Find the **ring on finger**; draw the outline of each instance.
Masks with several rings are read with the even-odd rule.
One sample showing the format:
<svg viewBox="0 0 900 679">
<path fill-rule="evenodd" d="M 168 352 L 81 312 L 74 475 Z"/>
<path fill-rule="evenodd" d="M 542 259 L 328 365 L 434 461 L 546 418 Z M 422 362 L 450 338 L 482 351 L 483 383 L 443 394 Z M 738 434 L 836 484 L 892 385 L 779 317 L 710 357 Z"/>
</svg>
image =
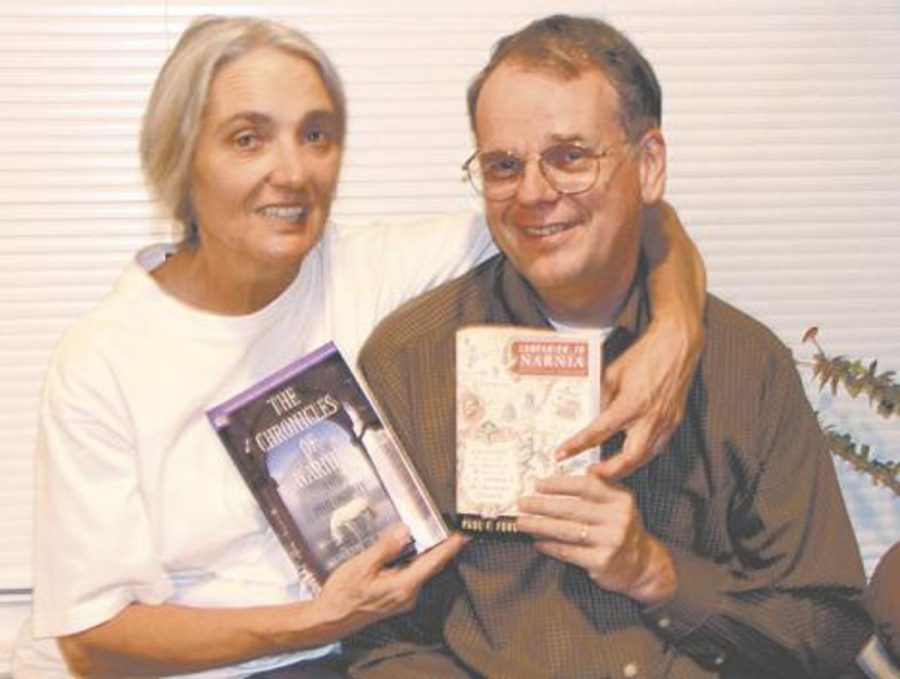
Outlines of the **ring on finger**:
<svg viewBox="0 0 900 679">
<path fill-rule="evenodd" d="M 582 545 L 587 544 L 588 533 L 589 531 L 589 527 L 587 524 L 583 524 L 580 531 L 578 538 L 578 544 Z"/>
</svg>

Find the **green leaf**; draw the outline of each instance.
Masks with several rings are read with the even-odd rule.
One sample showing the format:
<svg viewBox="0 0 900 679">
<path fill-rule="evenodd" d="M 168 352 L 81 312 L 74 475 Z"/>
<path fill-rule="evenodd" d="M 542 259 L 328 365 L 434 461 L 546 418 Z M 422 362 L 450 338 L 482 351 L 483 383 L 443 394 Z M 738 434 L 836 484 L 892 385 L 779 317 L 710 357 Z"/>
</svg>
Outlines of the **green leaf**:
<svg viewBox="0 0 900 679">
<path fill-rule="evenodd" d="M 835 372 L 831 377 L 830 382 L 830 386 L 832 394 L 836 395 L 838 385 L 840 381 L 841 375 L 839 372 Z"/>
</svg>

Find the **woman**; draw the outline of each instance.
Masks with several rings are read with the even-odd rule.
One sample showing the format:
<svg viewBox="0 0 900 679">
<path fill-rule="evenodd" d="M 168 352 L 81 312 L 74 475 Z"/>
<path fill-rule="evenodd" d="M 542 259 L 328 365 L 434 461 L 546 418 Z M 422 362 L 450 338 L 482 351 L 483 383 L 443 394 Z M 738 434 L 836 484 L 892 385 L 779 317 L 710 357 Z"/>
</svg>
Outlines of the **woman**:
<svg viewBox="0 0 900 679">
<path fill-rule="evenodd" d="M 340 343 L 351 360 L 375 322 L 403 300 L 462 271 L 492 252 L 486 231 L 475 221 L 441 220 L 426 225 L 348 230 L 326 225 L 341 162 L 346 113 L 340 80 L 325 55 L 302 34 L 264 19 L 199 19 L 186 31 L 158 77 L 145 117 L 140 151 L 147 180 L 186 231 L 182 244 L 153 246 L 139 253 L 109 296 L 65 336 L 49 369 L 41 411 L 37 469 L 34 637 L 57 640 L 68 665 L 76 674 L 147 675 L 201 673 L 205 677 L 239 677 L 291 665 L 291 676 L 323 676 L 316 659 L 333 654 L 341 637 L 411 606 L 420 585 L 463 546 L 458 535 L 400 569 L 385 568 L 406 543 L 407 531 L 399 526 L 335 572 L 314 600 L 303 587 L 203 415 L 206 409 L 331 338 Z M 669 402 L 680 402 L 684 386 L 677 378 L 697 353 L 696 287 L 668 258 L 654 272 L 654 290 L 672 289 L 657 301 L 657 328 L 613 373 L 618 393 L 662 393 L 661 397 L 637 408 L 633 397 L 618 396 L 610 411 L 586 436 L 594 440 L 622 422 L 658 433 L 675 426 Z M 633 366 L 656 354 L 659 377 L 642 384 Z M 24 647 L 19 652 L 22 677 L 40 662 Z M 40 676 L 64 669 L 49 659 Z M 685 346 L 686 362 L 664 346 Z M 683 239 L 676 224 L 667 224 L 666 234 Z M 662 235 L 647 245 L 661 250 Z"/>
</svg>

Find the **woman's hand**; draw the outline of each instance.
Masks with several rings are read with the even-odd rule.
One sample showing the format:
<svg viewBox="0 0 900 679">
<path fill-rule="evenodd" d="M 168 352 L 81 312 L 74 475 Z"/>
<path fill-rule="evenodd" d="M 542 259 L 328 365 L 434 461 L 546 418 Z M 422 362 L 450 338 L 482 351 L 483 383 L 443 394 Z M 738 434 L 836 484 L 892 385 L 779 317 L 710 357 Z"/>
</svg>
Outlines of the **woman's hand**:
<svg viewBox="0 0 900 679">
<path fill-rule="evenodd" d="M 642 337 L 626 352 L 604 370 L 602 388 L 604 405 L 600 415 L 558 448 L 557 455 L 561 460 L 601 443 L 619 431 L 625 431 L 625 439 L 620 453 L 591 467 L 592 472 L 609 479 L 617 479 L 628 475 L 651 460 L 663 447 L 677 427 L 684 415 L 686 397 L 702 347 L 702 338 L 688 336 L 682 328 L 661 320 L 652 322 Z"/>
<path fill-rule="evenodd" d="M 409 532 L 406 527 L 398 524 L 387 529 L 371 547 L 344 563 L 331 574 L 317 600 L 328 624 L 339 627 L 345 635 L 391 616 L 408 611 L 413 607 L 422 585 L 445 566 L 464 546 L 466 538 L 460 534 L 452 534 L 448 539 L 410 561 L 397 566 L 387 566 L 398 558 L 409 541 Z"/>
<path fill-rule="evenodd" d="M 640 338 L 620 357 L 605 368 L 602 387 L 603 408 L 601 414 L 586 427 L 565 441 L 557 450 L 557 459 L 564 459 L 591 447 L 598 446 L 620 430 L 625 432 L 625 440 L 620 453 L 592 467 L 592 472 L 609 479 L 617 479 L 628 475 L 651 460 L 663 447 L 683 418 L 686 398 L 704 343 L 702 316 L 705 299 L 705 273 L 700 255 L 684 231 L 674 210 L 664 201 L 645 214 L 642 245 L 651 267 L 648 279 L 652 308 L 652 320 Z"/>
</svg>

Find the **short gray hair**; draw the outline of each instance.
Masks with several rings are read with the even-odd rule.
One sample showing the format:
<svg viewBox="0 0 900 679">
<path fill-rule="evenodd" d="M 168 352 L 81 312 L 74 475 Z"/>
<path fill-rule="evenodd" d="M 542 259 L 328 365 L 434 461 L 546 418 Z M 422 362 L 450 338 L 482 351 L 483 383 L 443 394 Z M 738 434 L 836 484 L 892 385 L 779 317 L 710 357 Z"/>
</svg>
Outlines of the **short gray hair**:
<svg viewBox="0 0 900 679">
<path fill-rule="evenodd" d="M 576 17 L 559 14 L 536 20 L 519 30 L 502 38 L 494 45 L 489 62 L 475 77 L 468 89 L 467 100 L 470 123 L 474 132 L 477 103 L 484 83 L 499 65 L 506 61 L 515 61 L 534 68 L 548 70 L 568 78 L 575 77 L 587 68 L 594 67 L 599 69 L 618 93 L 620 101 L 620 122 L 629 140 L 635 142 L 648 130 L 661 125 L 662 105 L 662 94 L 660 85 L 652 67 L 638 49 L 626 36 L 609 24 L 598 19 L 587 17 Z"/>
<path fill-rule="evenodd" d="M 183 226 L 185 241 L 196 241 L 197 231 L 190 199 L 191 165 L 197 138 L 212 79 L 222 67 L 258 47 L 271 46 L 305 59 L 317 68 L 337 114 L 342 142 L 346 123 L 346 106 L 342 83 L 336 69 L 322 50 L 302 32 L 277 22 L 263 18 L 206 16 L 195 19 L 184 32 L 159 73 L 145 111 L 140 140 L 140 156 L 145 179 L 169 215 Z"/>
</svg>

